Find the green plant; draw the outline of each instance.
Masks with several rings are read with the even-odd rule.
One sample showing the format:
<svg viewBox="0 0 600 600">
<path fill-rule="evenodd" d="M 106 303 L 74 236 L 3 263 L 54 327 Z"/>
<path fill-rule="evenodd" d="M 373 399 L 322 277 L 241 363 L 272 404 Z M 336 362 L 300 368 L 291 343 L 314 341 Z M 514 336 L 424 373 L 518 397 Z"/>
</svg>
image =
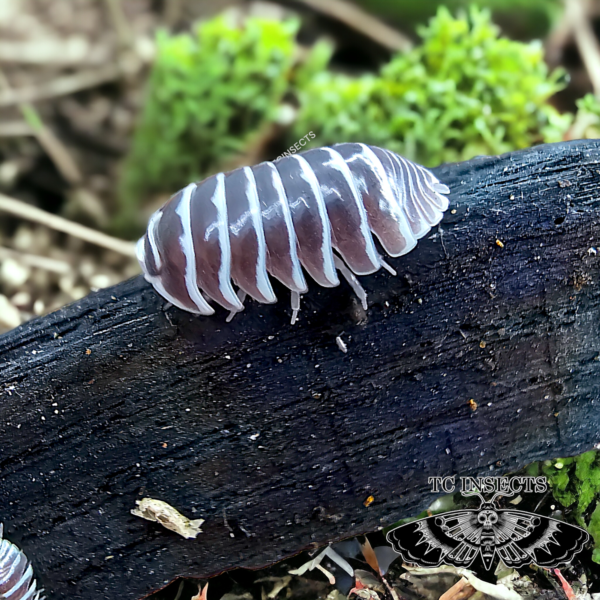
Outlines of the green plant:
<svg viewBox="0 0 600 600">
<path fill-rule="evenodd" d="M 297 20 L 277 21 L 251 17 L 239 26 L 223 16 L 199 24 L 195 36 L 187 34 L 170 36 L 161 31 L 157 38 L 157 54 L 148 85 L 146 101 L 135 132 L 131 151 L 123 169 L 120 190 L 120 212 L 114 227 L 123 233 L 129 231 L 142 199 L 151 193 L 172 192 L 188 182 L 205 176 L 218 169 L 220 164 L 243 149 L 252 135 L 267 121 L 274 120 L 278 106 L 292 83 L 295 75 L 296 51 L 295 37 L 299 24 Z"/>
<path fill-rule="evenodd" d="M 585 139 L 600 138 L 600 100 L 593 94 L 588 94 L 577 101 L 577 111 L 573 125 L 570 132 L 570 139 Z"/>
<path fill-rule="evenodd" d="M 387 20 L 397 24 L 404 31 L 412 30 L 420 23 L 424 23 L 435 14 L 440 5 L 444 5 L 453 13 L 472 4 L 489 9 L 493 13 L 494 21 L 500 23 L 511 37 L 521 39 L 544 38 L 558 21 L 565 7 L 562 0 L 489 0 L 429 0 L 425 2 L 417 2 L 409 0 L 358 0 L 358 3 L 371 13 L 377 13 Z"/>
<path fill-rule="evenodd" d="M 588 530 L 593 537 L 595 547 L 592 558 L 595 562 L 600 563 L 600 503 L 598 499 L 600 492 L 600 456 L 597 451 L 593 450 L 579 456 L 549 461 L 545 461 L 542 466 L 542 472 L 546 477 L 556 500 L 564 506 L 573 508 L 573 515 L 578 524 Z M 589 509 L 595 501 L 595 508 L 588 517 Z"/>
<path fill-rule="evenodd" d="M 315 146 L 345 141 L 360 141 L 384 146 L 427 165 L 467 159 L 479 154 L 497 154 L 542 142 L 560 140 L 571 121 L 571 115 L 561 115 L 546 101 L 563 86 L 564 75 L 559 70 L 549 74 L 540 43 L 521 43 L 501 37 L 488 12 L 473 6 L 467 14 L 455 18 L 442 6 L 428 26 L 420 29 L 423 44 L 406 53 L 397 55 L 382 70 L 378 77 L 368 75 L 356 78 L 324 72 L 314 77 L 300 93 L 302 109 L 291 136 L 295 139 L 310 129 L 316 133 Z"/>
</svg>

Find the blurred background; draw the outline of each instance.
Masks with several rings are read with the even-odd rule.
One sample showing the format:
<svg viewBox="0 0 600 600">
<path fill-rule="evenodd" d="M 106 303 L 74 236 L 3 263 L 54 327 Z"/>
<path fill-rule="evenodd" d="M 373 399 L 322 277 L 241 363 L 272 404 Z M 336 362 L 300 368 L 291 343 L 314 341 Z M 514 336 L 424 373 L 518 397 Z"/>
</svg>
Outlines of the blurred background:
<svg viewBox="0 0 600 600">
<path fill-rule="evenodd" d="M 516 150 L 537 144 L 600 136 L 600 0 L 306 0 L 271 2 L 223 0 L 0 0 L 0 333 L 139 273 L 133 242 L 143 233 L 149 215 L 180 187 L 216 172 L 275 158 L 305 138 L 312 147 L 356 140 L 385 147 L 427 166 Z M 334 546 L 337 556 L 352 563 L 356 577 L 348 579 L 336 557 L 304 554 L 262 572 L 236 572 L 211 580 L 209 592 L 192 580 L 177 581 L 155 594 L 155 600 L 246 600 L 273 598 L 323 598 L 341 600 L 353 589 L 355 598 L 506 598 L 514 596 L 486 596 L 475 588 L 458 590 L 458 573 L 418 573 L 398 567 L 386 577 L 390 563 L 380 534 Z M 600 459 L 594 451 L 576 459 L 557 459 L 531 468 L 542 469 L 562 493 L 533 499 L 520 508 L 571 520 L 587 528 L 595 539 L 595 554 L 574 562 L 561 576 L 540 570 L 498 571 L 491 579 L 510 586 L 524 598 L 592 599 L 600 590 L 597 564 L 600 560 Z M 460 498 L 441 500 L 428 512 L 462 506 Z M 579 503 L 582 486 L 593 486 L 582 497 L 590 499 Z"/>
<path fill-rule="evenodd" d="M 600 31 L 600 1 L 584 0 L 425 0 L 307 0 L 272 2 L 221 0 L 1 0 L 0 5 L 0 332 L 139 273 L 131 242 L 141 235 L 150 213 L 183 185 L 219 171 L 275 158 L 305 136 L 313 147 L 357 140 L 386 147 L 428 166 L 568 139 L 597 136 L 600 129 L 600 56 L 596 34 Z"/>
</svg>

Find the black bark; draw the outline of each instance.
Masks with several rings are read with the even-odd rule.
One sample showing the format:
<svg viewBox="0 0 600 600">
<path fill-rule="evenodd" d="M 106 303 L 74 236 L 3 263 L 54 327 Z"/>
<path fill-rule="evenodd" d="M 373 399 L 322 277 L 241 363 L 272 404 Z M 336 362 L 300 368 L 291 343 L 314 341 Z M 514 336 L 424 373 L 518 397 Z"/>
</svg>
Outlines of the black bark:
<svg viewBox="0 0 600 600">
<path fill-rule="evenodd" d="M 0 516 L 7 537 L 22 547 L 32 561 L 40 583 L 52 599 L 139 598 L 179 575 L 207 576 L 229 568 L 264 566 L 309 546 L 368 531 L 417 513 L 432 500 L 428 476 L 504 473 L 535 460 L 581 453 L 600 441 L 600 328 L 599 255 L 593 247 L 600 244 L 600 142 L 586 141 L 543 146 L 507 155 L 440 167 L 435 172 L 451 189 L 451 206 L 442 223 L 407 256 L 389 262 L 400 272 L 396 279 L 383 272 L 362 279 L 369 294 L 369 309 L 365 314 L 346 284 L 330 291 L 313 286 L 303 300 L 300 322 L 291 327 L 287 293 L 277 287 L 280 303 L 270 306 L 252 303 L 228 325 L 223 310 L 212 318 L 198 318 L 169 307 L 141 277 L 102 291 L 0 337 Z M 190 541 L 129 513 L 142 496 L 165 500 L 190 518 L 206 518 L 202 534 Z M 347 355 L 337 348 L 336 335 L 348 345 Z M 376 500 L 367 508 L 363 502 L 371 494 Z"/>
</svg>

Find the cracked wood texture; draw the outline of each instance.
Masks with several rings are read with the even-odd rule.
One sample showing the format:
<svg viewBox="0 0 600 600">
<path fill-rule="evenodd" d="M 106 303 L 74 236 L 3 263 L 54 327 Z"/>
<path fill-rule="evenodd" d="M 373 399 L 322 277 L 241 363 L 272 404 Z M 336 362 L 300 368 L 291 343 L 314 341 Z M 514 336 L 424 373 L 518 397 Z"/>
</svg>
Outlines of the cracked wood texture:
<svg viewBox="0 0 600 600">
<path fill-rule="evenodd" d="M 141 277 L 91 295 L 55 313 L 26 324 L 0 338 L 0 516 L 7 536 L 31 558 L 39 581 L 52 599 L 139 598 L 180 575 L 204 577 L 234 567 L 260 567 L 314 545 L 373 530 L 419 512 L 431 501 L 428 476 L 502 474 L 535 460 L 581 453 L 600 441 L 600 293 L 600 255 L 592 248 L 600 242 L 600 142 L 580 141 L 539 147 L 498 157 L 484 157 L 434 170 L 451 189 L 451 205 L 443 221 L 411 254 L 389 262 L 399 271 L 395 279 L 383 271 L 362 279 L 369 294 L 369 309 L 365 314 L 347 284 L 328 290 L 314 286 L 303 299 L 300 321 L 291 327 L 288 295 L 278 286 L 280 302 L 272 306 L 252 303 L 228 325 L 223 310 L 207 319 L 169 308 Z M 190 518 L 204 518 L 203 533 L 191 541 L 129 513 L 142 496 L 164 500 Z M 336 345 L 337 335 L 348 345 L 346 355 Z"/>
</svg>

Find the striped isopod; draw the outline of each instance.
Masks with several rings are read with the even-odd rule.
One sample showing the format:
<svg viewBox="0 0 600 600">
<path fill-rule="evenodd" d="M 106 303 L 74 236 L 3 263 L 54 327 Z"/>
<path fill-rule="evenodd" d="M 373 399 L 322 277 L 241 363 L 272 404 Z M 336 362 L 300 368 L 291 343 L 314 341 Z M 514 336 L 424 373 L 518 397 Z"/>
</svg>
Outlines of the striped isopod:
<svg viewBox="0 0 600 600">
<path fill-rule="evenodd" d="M 33 569 L 26 556 L 17 546 L 3 538 L 3 527 L 0 523 L 0 600 L 44 600 L 40 597 L 41 591 L 36 591 L 36 582 L 33 578 Z"/>
<path fill-rule="evenodd" d="M 355 276 L 373 273 L 383 267 L 395 274 L 377 251 L 372 234 L 376 236 L 387 254 L 395 258 L 407 253 L 439 222 L 448 206 L 449 189 L 428 170 L 388 150 L 357 143 L 343 143 L 334 146 L 312 149 L 260 164 L 210 176 L 202 182 L 191 184 L 178 192 L 150 218 L 147 232 L 137 243 L 137 255 L 146 278 L 165 299 L 182 309 L 196 314 L 210 315 L 215 312 L 206 299 L 211 299 L 231 311 L 230 317 L 242 310 L 246 294 L 263 303 L 274 303 L 276 299 L 269 278 L 269 273 L 291 290 L 294 324 L 299 308 L 300 294 L 308 290 L 302 267 L 320 286 L 333 287 L 339 284 L 338 271 L 347 279 L 366 309 L 366 293 Z M 232 280 L 239 288 L 237 296 L 232 286 Z"/>
</svg>

